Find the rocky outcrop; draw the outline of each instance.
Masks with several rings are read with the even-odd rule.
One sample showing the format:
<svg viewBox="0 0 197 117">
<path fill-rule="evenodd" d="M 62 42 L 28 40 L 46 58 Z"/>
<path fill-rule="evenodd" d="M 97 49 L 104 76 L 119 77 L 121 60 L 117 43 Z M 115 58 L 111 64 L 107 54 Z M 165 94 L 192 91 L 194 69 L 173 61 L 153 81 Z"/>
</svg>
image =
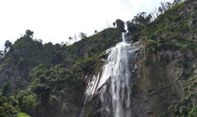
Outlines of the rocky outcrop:
<svg viewBox="0 0 197 117">
<path fill-rule="evenodd" d="M 139 53 L 137 63 L 138 68 L 137 68 L 135 80 L 135 84 L 132 88 L 133 93 L 132 94 L 131 98 L 132 106 L 132 113 L 134 117 L 152 117 L 171 116 L 175 116 L 173 112 L 170 108 L 175 104 L 179 103 L 180 100 L 183 99 L 184 95 L 184 90 L 182 85 L 183 85 L 179 79 L 180 76 L 182 75 L 183 69 L 177 66 L 177 62 L 179 58 L 179 52 L 176 52 L 164 51 L 161 53 L 151 53 L 144 48 L 142 48 Z M 172 57 L 176 58 L 173 60 L 168 60 Z"/>
<path fill-rule="evenodd" d="M 165 116 L 171 117 L 183 115 L 188 115 L 189 111 L 193 108 L 195 108 L 196 102 L 196 90 L 197 64 L 197 60 L 195 55 L 191 52 L 184 53 L 180 51 L 165 50 L 155 53 L 148 50 L 147 47 L 143 47 L 137 52 L 136 62 L 136 66 L 130 65 L 130 70 L 133 74 L 130 79 L 131 79 L 131 85 L 132 92 L 130 97 L 131 99 L 131 107 L 130 109 L 132 117 L 167 117 Z M 92 100 L 86 104 L 86 110 L 85 117 L 111 117 L 111 110 L 102 110 L 101 97 L 107 98 L 106 107 L 111 108 L 109 107 L 113 106 L 107 103 L 112 101 L 110 97 L 102 97 L 106 95 L 104 94 L 109 94 L 110 88 L 110 83 L 108 80 L 103 88 L 100 89 L 100 93 L 94 96 Z M 106 92 L 102 92 L 104 87 L 105 89 Z"/>
<path fill-rule="evenodd" d="M 132 89 L 133 92 L 131 97 L 132 99 L 132 108 L 133 116 L 140 117 L 156 117 L 177 116 L 183 114 L 178 106 L 180 106 L 184 99 L 189 104 L 185 106 L 191 106 L 186 108 L 190 108 L 195 107 L 197 101 L 191 101 L 192 99 L 195 100 L 196 92 L 196 85 L 194 85 L 196 81 L 196 72 L 195 74 L 196 68 L 196 58 L 191 52 L 183 53 L 179 51 L 175 51 L 165 50 L 155 53 L 149 52 L 146 48 L 142 48 L 139 53 L 137 63 L 138 68 L 136 72 L 135 84 Z M 190 89 L 190 95 L 188 95 L 188 90 L 186 90 L 188 84 L 192 85 L 193 89 Z M 187 101 L 186 97 L 191 99 L 188 100 Z M 187 109 L 183 111 L 188 111 Z"/>
</svg>

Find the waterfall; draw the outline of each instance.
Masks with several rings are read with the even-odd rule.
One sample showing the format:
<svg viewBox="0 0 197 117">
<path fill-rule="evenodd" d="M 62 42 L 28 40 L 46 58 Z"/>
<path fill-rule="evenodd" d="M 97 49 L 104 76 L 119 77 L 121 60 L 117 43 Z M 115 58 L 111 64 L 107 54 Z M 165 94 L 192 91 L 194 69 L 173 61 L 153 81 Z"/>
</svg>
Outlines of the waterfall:
<svg viewBox="0 0 197 117">
<path fill-rule="evenodd" d="M 123 32 L 122 37 L 122 42 L 120 42 L 114 47 L 108 50 L 107 51 L 108 55 L 107 62 L 104 66 L 102 72 L 101 71 L 102 75 L 94 76 L 90 82 L 87 88 L 86 94 L 90 96 L 94 96 L 95 92 L 99 90 L 100 92 L 101 103 L 102 109 L 111 114 L 110 115 L 110 116 L 117 117 L 130 117 L 130 110 L 129 112 L 130 105 L 131 99 L 130 101 L 131 87 L 131 80 L 130 82 L 131 74 L 129 68 L 129 62 L 130 56 L 134 56 L 136 49 L 135 47 L 132 47 L 132 45 L 126 42 L 125 35 Z M 108 88 L 104 85 L 109 84 L 109 88 Z M 103 113 L 105 112 L 100 112 Z M 103 115 L 106 116 L 108 115 Z"/>
<path fill-rule="evenodd" d="M 113 116 L 116 117 L 130 117 L 128 112 L 127 111 L 130 105 L 130 92 L 131 94 L 129 81 L 130 77 L 129 65 L 128 60 L 128 53 L 131 47 L 131 45 L 126 42 L 125 39 L 124 32 L 122 35 L 122 42 L 118 43 L 115 47 L 112 48 L 110 53 L 108 57 L 108 62 L 104 67 L 103 73 L 101 77 L 101 81 L 106 81 L 109 77 L 110 79 L 111 84 L 111 88 L 110 92 L 112 97 L 112 104 Z M 98 86 L 99 89 L 102 83 L 103 85 L 103 82 L 100 82 Z"/>
</svg>

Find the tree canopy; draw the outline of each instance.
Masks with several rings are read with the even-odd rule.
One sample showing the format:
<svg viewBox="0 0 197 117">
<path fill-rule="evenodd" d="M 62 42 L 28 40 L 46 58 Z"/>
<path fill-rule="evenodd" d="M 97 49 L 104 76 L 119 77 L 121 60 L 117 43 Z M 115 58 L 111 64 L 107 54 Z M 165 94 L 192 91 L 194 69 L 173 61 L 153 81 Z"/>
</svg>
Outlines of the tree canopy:
<svg viewBox="0 0 197 117">
<path fill-rule="evenodd" d="M 116 22 L 117 30 L 118 28 L 121 32 L 125 32 L 126 30 L 125 29 L 125 25 L 124 21 L 123 21 L 119 19 L 117 19 Z M 114 24 L 113 24 L 114 26 L 116 25 Z"/>
</svg>

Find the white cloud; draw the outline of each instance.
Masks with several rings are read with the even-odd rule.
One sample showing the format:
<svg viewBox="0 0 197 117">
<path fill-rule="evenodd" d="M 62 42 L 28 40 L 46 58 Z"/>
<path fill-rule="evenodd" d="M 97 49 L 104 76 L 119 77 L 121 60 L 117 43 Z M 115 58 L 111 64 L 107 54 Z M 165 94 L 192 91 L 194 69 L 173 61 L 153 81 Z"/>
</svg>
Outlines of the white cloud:
<svg viewBox="0 0 197 117">
<path fill-rule="evenodd" d="M 94 30 L 100 30 L 106 27 L 118 18 L 125 20 L 125 21 L 130 19 L 137 13 L 141 11 L 151 11 L 157 6 L 158 6 L 161 0 L 0 0 L 0 49 L 2 49 L 4 44 L 5 40 L 9 40 L 13 42 L 18 38 L 24 33 L 26 29 L 30 29 L 34 31 L 34 37 L 40 39 L 41 39 L 45 42 L 61 43 L 62 41 L 65 42 L 69 36 L 74 36 L 76 33 L 83 32 L 90 34 L 94 32 Z"/>
</svg>

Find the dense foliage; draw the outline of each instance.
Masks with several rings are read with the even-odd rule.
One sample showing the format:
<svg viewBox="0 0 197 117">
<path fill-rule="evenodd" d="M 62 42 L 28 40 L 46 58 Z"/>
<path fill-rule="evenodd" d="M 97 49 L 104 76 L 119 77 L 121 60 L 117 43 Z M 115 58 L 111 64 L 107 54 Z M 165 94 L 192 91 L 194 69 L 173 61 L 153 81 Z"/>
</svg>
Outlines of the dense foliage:
<svg viewBox="0 0 197 117">
<path fill-rule="evenodd" d="M 195 62 L 197 50 L 197 43 L 196 45 L 197 39 L 196 35 L 197 33 L 196 27 L 197 17 L 197 7 L 193 0 L 189 0 L 184 2 L 176 1 L 172 4 L 166 4 L 168 5 L 163 4 L 159 9 L 161 13 L 154 21 L 145 23 L 144 27 L 140 30 L 140 26 L 137 26 L 139 28 L 135 30 L 139 32 L 133 32 L 136 39 L 141 41 L 145 46 L 147 51 L 150 51 L 150 53 L 154 53 L 156 57 L 163 56 L 159 59 L 162 59 L 164 64 L 170 63 L 170 61 L 177 61 L 178 67 L 184 69 L 183 77 L 178 80 L 183 84 L 184 90 L 184 99 L 170 108 L 175 112 L 177 116 L 186 117 L 193 117 L 197 115 L 196 110 L 197 112 L 196 105 L 196 91 L 197 86 L 195 82 L 196 77 L 194 74 L 194 67 L 192 66 L 192 62 Z M 183 55 L 179 55 L 179 58 L 174 58 L 177 56 L 167 55 L 162 55 L 162 52 L 167 52 L 167 51 L 172 53 L 177 51 Z M 140 23 L 146 20 L 147 16 L 141 18 L 143 19 Z M 127 24 L 132 25 L 131 28 L 137 25 L 133 26 L 132 22 Z M 142 17 L 139 14 L 137 17 L 138 18 Z M 138 24 L 137 22 L 133 24 Z M 135 34 L 137 33 L 137 36 Z"/>
<path fill-rule="evenodd" d="M 83 96 L 85 88 L 85 75 L 93 72 L 94 68 L 102 64 L 101 58 L 105 56 L 105 50 L 115 45 L 120 40 L 121 32 L 125 32 L 124 22 L 119 19 L 118 18 L 114 24 L 118 28 L 109 28 L 88 37 L 83 33 L 81 33 L 82 40 L 71 45 L 62 44 L 64 45 L 48 43 L 44 44 L 43 45 L 42 40 L 37 40 L 33 38 L 34 31 L 29 30 L 13 44 L 9 41 L 6 41 L 5 46 L 5 51 L 0 51 L 0 117 L 26 117 L 30 116 L 39 117 L 55 117 L 67 115 L 78 112 L 81 108 L 83 103 Z M 175 0 L 174 4 L 163 4 L 159 9 L 160 14 L 156 19 L 152 19 L 153 16 L 144 12 L 138 14 L 132 20 L 127 22 L 127 26 L 129 33 L 134 41 L 141 41 L 150 51 L 155 52 L 168 49 L 185 51 L 190 50 L 193 52 L 197 52 L 196 37 L 197 32 L 196 25 L 197 19 L 196 21 L 197 14 L 196 7 L 187 8 L 191 6 L 189 1 L 181 4 L 179 0 Z M 195 104 L 189 102 L 194 98 L 190 96 L 174 108 L 178 115 L 193 117 L 196 115 L 196 108 Z M 192 88 L 197 85 L 190 82 L 188 82 L 189 86 Z M 183 63 L 180 64 L 184 66 L 190 65 L 188 63 Z"/>
<path fill-rule="evenodd" d="M 89 37 L 83 36 L 83 39 L 79 42 L 77 42 L 72 45 L 64 45 L 56 44 L 54 45 L 51 43 L 42 44 L 42 40 L 33 39 L 33 31 L 29 30 L 12 45 L 8 40 L 5 44 L 5 49 L 8 50 L 1 60 L 0 63 L 0 84 L 1 88 L 0 107 L 1 114 L 0 117 L 9 117 L 16 116 L 17 113 L 19 117 L 25 114 L 18 112 L 24 112 L 36 117 L 51 116 L 60 116 L 65 113 L 75 113 L 77 109 L 81 108 L 85 86 L 83 77 L 84 77 L 84 73 L 93 69 L 87 69 L 91 66 L 94 66 L 96 60 L 105 50 L 114 45 L 118 42 L 121 33 L 120 29 L 110 28 L 102 31 L 94 35 Z"/>
</svg>

